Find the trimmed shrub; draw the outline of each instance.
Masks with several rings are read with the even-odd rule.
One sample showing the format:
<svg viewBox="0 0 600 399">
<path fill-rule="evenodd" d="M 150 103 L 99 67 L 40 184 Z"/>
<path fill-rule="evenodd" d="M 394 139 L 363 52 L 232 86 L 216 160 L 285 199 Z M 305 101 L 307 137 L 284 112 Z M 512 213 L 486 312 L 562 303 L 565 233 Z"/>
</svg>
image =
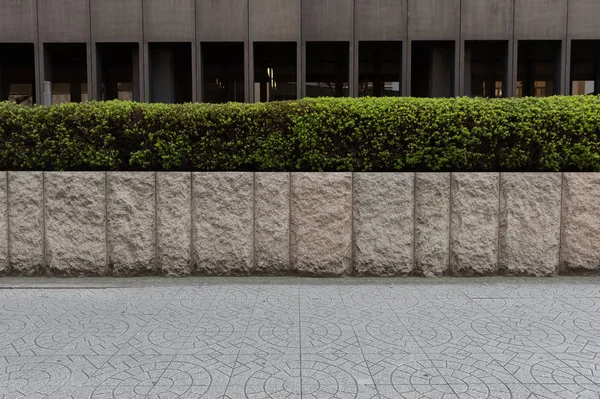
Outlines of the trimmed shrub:
<svg viewBox="0 0 600 399">
<path fill-rule="evenodd" d="M 416 98 L 306 99 L 297 101 L 254 104 L 229 103 L 220 105 L 206 104 L 166 105 L 111 101 L 41 107 L 25 107 L 6 102 L 0 104 L 0 167 L 4 170 L 108 170 L 351 171 L 600 171 L 600 96 L 505 99 L 426 99 Z"/>
</svg>

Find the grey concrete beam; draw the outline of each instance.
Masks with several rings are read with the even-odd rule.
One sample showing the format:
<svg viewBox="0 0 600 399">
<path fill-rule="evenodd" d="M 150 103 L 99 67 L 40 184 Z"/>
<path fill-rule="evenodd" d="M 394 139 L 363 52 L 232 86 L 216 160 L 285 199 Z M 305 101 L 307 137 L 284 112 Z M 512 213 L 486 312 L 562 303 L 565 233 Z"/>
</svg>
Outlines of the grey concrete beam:
<svg viewBox="0 0 600 399">
<path fill-rule="evenodd" d="M 0 11 L 0 42 L 16 42 L 29 43 L 37 41 L 37 12 L 35 0 L 2 0 Z"/>
<path fill-rule="evenodd" d="M 61 43 L 80 42 L 90 42 L 90 0 L 37 0 L 38 10 L 38 26 L 40 38 L 40 42 L 49 43 L 59 42 Z"/>
<path fill-rule="evenodd" d="M 142 38 L 143 14 L 143 0 L 90 0 L 90 12 L 91 32 L 92 42 L 141 42 Z"/>
<path fill-rule="evenodd" d="M 143 0 L 143 30 L 144 40 L 147 42 L 193 42 L 195 39 L 195 0 L 169 0 L 167 3 L 163 0 Z"/>
</svg>

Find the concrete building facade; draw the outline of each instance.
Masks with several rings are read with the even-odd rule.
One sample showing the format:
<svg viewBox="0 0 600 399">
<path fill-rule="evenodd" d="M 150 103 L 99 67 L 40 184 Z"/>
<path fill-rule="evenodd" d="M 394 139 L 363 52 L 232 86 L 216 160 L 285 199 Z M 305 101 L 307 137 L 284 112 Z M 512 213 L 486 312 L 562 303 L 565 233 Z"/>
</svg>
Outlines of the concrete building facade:
<svg viewBox="0 0 600 399">
<path fill-rule="evenodd" d="M 441 97 L 461 95 L 495 97 L 564 94 L 592 94 L 600 91 L 600 1 L 596 0 L 1 0 L 0 5 L 0 100 L 43 103 L 45 81 L 50 83 L 52 102 L 119 99 L 152 102 L 223 101 L 266 101 L 317 96 L 403 95 Z"/>
</svg>

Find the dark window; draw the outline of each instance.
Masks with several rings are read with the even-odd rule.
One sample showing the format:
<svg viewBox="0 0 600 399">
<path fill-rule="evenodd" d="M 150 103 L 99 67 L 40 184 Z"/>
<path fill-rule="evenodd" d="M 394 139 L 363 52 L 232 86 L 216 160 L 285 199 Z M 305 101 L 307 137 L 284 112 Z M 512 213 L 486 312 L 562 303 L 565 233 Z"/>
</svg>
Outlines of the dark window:
<svg viewBox="0 0 600 399">
<path fill-rule="evenodd" d="M 137 43 L 100 43 L 96 45 L 97 51 L 98 99 L 103 100 L 134 100 L 139 101 L 140 97 L 139 72 L 139 49 Z"/>
<path fill-rule="evenodd" d="M 455 51 L 455 43 L 452 41 L 412 41 L 411 86 L 411 95 L 418 97 L 452 97 L 454 93 Z"/>
<path fill-rule="evenodd" d="M 262 102 L 297 99 L 297 51 L 295 42 L 258 42 L 254 44 L 254 100 L 257 102 Z"/>
<path fill-rule="evenodd" d="M 349 92 L 349 42 L 306 42 L 306 97 L 313 97 L 326 96 L 339 97 L 348 96 Z"/>
<path fill-rule="evenodd" d="M 578 40 L 572 41 L 571 48 L 571 95 L 577 95 L 600 94 L 600 40 Z"/>
<path fill-rule="evenodd" d="M 0 101 L 7 100 L 26 105 L 30 105 L 35 103 L 35 73 L 34 48 L 33 44 L 0 44 Z"/>
<path fill-rule="evenodd" d="M 202 61 L 202 86 L 203 90 L 202 101 L 214 103 L 222 103 L 231 101 L 243 102 L 245 100 L 244 77 L 244 43 L 221 42 L 217 43 L 201 43 Z"/>
<path fill-rule="evenodd" d="M 518 46 L 518 59 L 517 90 L 516 97 L 529 96 L 542 97 L 554 95 L 560 93 L 560 80 L 561 68 L 560 63 L 561 41 L 519 41 Z"/>
<path fill-rule="evenodd" d="M 486 97 L 506 97 L 508 62 L 508 41 L 467 41 L 465 44 L 465 76 L 464 80 L 465 90 L 465 95 L 469 96 Z"/>
<path fill-rule="evenodd" d="M 366 41 L 359 43 L 359 96 L 401 96 L 402 51 L 402 42 L 388 42 Z"/>
<path fill-rule="evenodd" d="M 149 49 L 150 71 L 150 102 L 173 103 L 192 102 L 192 64 L 191 43 L 149 43 Z"/>
<path fill-rule="evenodd" d="M 45 80 L 51 82 L 52 94 L 52 104 L 87 101 L 89 99 L 87 85 L 87 55 L 85 43 L 67 43 L 53 44 L 44 44 L 44 58 Z"/>
</svg>

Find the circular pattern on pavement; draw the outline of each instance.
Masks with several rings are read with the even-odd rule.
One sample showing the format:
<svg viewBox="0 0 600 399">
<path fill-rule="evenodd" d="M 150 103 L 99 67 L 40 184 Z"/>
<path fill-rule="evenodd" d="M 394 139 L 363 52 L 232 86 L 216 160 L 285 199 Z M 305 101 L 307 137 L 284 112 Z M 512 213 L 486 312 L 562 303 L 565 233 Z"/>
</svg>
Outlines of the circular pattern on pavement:
<svg viewBox="0 0 600 399">
<path fill-rule="evenodd" d="M 356 398 L 358 394 L 358 387 L 353 377 L 347 372 L 337 366 L 321 362 L 307 362 L 307 366 L 301 370 L 297 362 L 287 362 L 269 366 L 256 372 L 245 382 L 245 396 L 259 399 L 274 398 L 297 397 L 302 394 L 321 399 L 340 398 Z"/>
<path fill-rule="evenodd" d="M 19 333 L 25 329 L 27 325 L 24 321 L 16 319 L 12 319 L 2 318 L 0 321 L 0 333 L 6 336 L 10 336 L 15 335 Z"/>
<path fill-rule="evenodd" d="M 202 395 L 207 392 L 212 381 L 210 373 L 204 368 L 196 364 L 177 361 L 170 362 L 163 361 L 159 362 L 144 364 L 123 370 L 100 383 L 93 391 L 91 397 L 96 398 L 110 397 L 115 399 L 136 397 L 179 397 L 189 391 L 191 387 L 195 387 L 194 394 Z"/>
<path fill-rule="evenodd" d="M 72 325 L 66 324 L 64 325 L 57 325 L 39 333 L 34 339 L 35 345 L 39 348 L 50 350 L 59 350 L 63 348 L 85 332 L 86 328 L 81 325 Z"/>
<path fill-rule="evenodd" d="M 557 346 L 565 342 L 565 336 L 551 326 L 534 321 L 530 321 L 523 318 L 515 318 L 500 316 L 493 318 L 489 318 L 485 317 L 474 320 L 470 323 L 472 330 L 478 334 L 491 341 L 513 346 L 527 346 L 538 345 L 541 347 L 550 347 Z"/>
<path fill-rule="evenodd" d="M 600 394 L 600 368 L 596 363 L 579 360 L 564 360 L 552 359 L 542 361 L 535 364 L 530 368 L 530 373 L 537 383 L 542 385 L 557 384 L 563 387 L 574 394 L 583 395 L 579 397 L 598 397 Z M 584 390 L 588 395 L 580 393 Z"/>
<path fill-rule="evenodd" d="M 573 323 L 576 327 L 589 337 L 594 338 L 596 342 L 600 342 L 600 318 L 595 318 L 587 315 L 574 319 Z"/>
<path fill-rule="evenodd" d="M 402 317 L 401 322 L 397 322 L 386 320 L 375 320 L 369 323 L 366 327 L 367 333 L 376 340 L 387 344 L 402 347 L 408 346 L 433 347 L 444 345 L 452 340 L 452 333 L 438 321 L 430 319 L 418 319 L 410 317 Z"/>
<path fill-rule="evenodd" d="M 258 334 L 261 340 L 268 344 L 283 348 L 300 348 L 300 335 L 302 338 L 302 347 L 307 348 L 315 348 L 328 346 L 334 343 L 341 338 L 342 334 L 341 329 L 334 323 L 319 319 L 315 319 L 310 321 L 301 321 L 301 328 L 298 323 L 294 321 L 288 323 L 278 324 L 268 324 L 260 327 Z"/>
<path fill-rule="evenodd" d="M 439 398 L 445 395 L 457 395 L 461 397 L 508 399 L 513 398 L 510 390 L 502 381 L 485 370 L 455 361 L 442 361 L 435 364 L 426 360 L 410 362 L 399 366 L 392 372 L 391 379 L 392 386 L 400 395 L 413 396 L 423 398 Z M 489 387 L 493 387 L 493 391 Z"/>
<path fill-rule="evenodd" d="M 58 363 L 50 363 L 43 362 L 39 363 L 26 363 L 9 365 L 0 370 L 0 393 L 9 397 L 35 397 L 42 390 L 47 394 L 51 394 L 67 383 L 71 375 L 71 371 L 65 366 Z"/>
</svg>

